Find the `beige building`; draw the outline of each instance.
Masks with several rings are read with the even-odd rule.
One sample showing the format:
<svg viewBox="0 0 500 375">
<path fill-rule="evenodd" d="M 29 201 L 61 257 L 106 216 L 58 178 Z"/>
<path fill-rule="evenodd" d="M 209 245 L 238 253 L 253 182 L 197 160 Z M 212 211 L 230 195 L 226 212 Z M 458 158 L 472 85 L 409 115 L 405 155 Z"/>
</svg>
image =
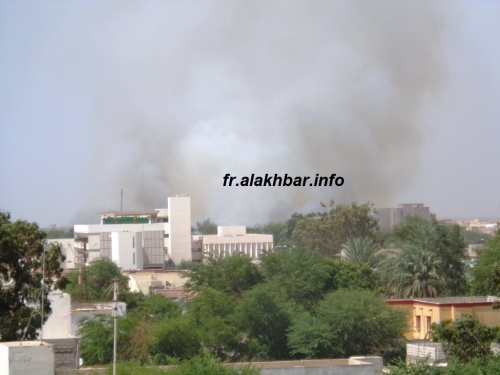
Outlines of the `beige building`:
<svg viewBox="0 0 500 375">
<path fill-rule="evenodd" d="M 472 296 L 470 297 L 448 297 L 426 298 L 400 299 L 387 300 L 386 302 L 391 306 L 402 308 L 410 312 L 409 330 L 406 337 L 409 339 L 429 339 L 429 334 L 432 323 L 439 323 L 445 320 L 455 320 L 461 317 L 462 314 L 469 314 L 477 318 L 481 323 L 491 327 L 500 325 L 500 310 L 493 310 L 492 305 L 500 299 L 498 297 L 488 296 Z"/>
</svg>

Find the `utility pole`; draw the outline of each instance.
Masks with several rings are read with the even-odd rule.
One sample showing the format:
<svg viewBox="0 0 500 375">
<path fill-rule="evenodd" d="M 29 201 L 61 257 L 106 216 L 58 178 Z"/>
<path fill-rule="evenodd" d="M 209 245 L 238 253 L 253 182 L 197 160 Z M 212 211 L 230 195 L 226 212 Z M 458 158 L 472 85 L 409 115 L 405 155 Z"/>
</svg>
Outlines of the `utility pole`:
<svg viewBox="0 0 500 375">
<path fill-rule="evenodd" d="M 82 302 L 88 302 L 89 300 L 88 289 L 86 279 L 86 272 L 87 250 L 87 246 L 88 238 L 84 237 L 77 237 L 74 241 L 83 243 L 83 250 L 79 247 L 77 252 L 79 260 L 79 271 L 78 284 L 82 286 L 82 293 L 81 298 Z"/>
<path fill-rule="evenodd" d="M 41 331 L 40 338 L 40 346 L 43 346 L 43 334 L 44 314 L 44 303 L 45 283 L 45 261 L 46 249 L 47 245 L 46 242 L 43 246 L 43 260 L 42 271 L 41 302 L 41 320 L 40 333 Z"/>
<path fill-rule="evenodd" d="M 118 299 L 117 301 L 118 291 L 118 283 L 116 279 L 115 278 L 113 287 L 114 291 L 113 300 L 113 308 L 114 324 L 114 328 L 113 359 L 113 375 L 116 375 L 116 366 L 117 346 L 117 320 L 118 312 L 117 305 Z"/>
</svg>

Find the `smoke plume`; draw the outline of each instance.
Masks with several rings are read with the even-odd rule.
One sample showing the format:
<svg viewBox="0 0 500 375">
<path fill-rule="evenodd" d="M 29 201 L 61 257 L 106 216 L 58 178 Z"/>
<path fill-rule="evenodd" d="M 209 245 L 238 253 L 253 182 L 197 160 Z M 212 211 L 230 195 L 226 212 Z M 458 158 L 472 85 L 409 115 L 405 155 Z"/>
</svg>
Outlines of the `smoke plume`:
<svg viewBox="0 0 500 375">
<path fill-rule="evenodd" d="M 119 2 L 103 8 L 99 14 L 83 12 L 68 35 L 69 47 L 90 102 L 90 129 L 93 133 L 91 177 L 88 182 L 91 203 L 102 209 L 118 210 L 120 186 L 125 190 L 125 209 L 157 208 L 165 206 L 167 196 L 184 193 L 191 196 L 193 220 L 209 216 L 224 224 L 248 224 L 284 218 L 295 211 L 308 208 L 317 209 L 319 201 L 372 201 L 379 205 L 390 203 L 392 196 L 409 185 L 419 166 L 419 153 L 426 127 L 421 115 L 442 87 L 445 74 L 443 56 L 443 32 L 447 11 L 430 2 L 384 1 L 288 1 Z M 222 187 L 222 176 L 227 173 L 238 176 L 272 173 L 306 176 L 338 174 L 346 178 L 343 187 Z"/>
</svg>

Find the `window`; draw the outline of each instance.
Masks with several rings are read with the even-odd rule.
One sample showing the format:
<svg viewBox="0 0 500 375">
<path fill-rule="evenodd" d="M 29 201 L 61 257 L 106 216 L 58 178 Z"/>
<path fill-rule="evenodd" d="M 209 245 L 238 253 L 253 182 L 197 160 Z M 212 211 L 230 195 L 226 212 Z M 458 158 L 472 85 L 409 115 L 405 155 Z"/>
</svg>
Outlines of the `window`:
<svg viewBox="0 0 500 375">
<path fill-rule="evenodd" d="M 420 331 L 421 327 L 421 318 L 419 315 L 415 317 L 415 327 L 417 331 Z"/>
<path fill-rule="evenodd" d="M 431 317 L 429 316 L 426 317 L 427 332 L 429 332 L 431 329 Z"/>
<path fill-rule="evenodd" d="M 133 253 L 133 265 L 135 265 L 135 253 Z"/>
<path fill-rule="evenodd" d="M 134 240 L 132 241 L 133 243 L 132 245 L 134 249 L 135 247 L 135 237 L 131 238 Z"/>
</svg>

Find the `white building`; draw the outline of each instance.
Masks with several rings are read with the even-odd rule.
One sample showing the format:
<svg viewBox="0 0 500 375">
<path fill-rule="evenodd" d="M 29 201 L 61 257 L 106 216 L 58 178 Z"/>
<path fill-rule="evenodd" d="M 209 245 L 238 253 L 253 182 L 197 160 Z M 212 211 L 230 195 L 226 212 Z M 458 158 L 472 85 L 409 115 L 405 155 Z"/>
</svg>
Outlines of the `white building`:
<svg viewBox="0 0 500 375">
<path fill-rule="evenodd" d="M 246 226 L 218 226 L 218 235 L 211 235 L 193 236 L 193 261 L 201 261 L 203 256 L 212 256 L 217 258 L 227 256 L 235 252 L 239 252 L 247 255 L 253 258 L 257 258 L 265 251 L 272 251 L 273 247 L 273 235 L 263 234 L 246 234 Z"/>
<path fill-rule="evenodd" d="M 75 241 L 73 250 L 67 245 L 66 254 L 76 255 L 84 246 L 88 254 L 87 263 L 99 257 L 106 257 L 114 261 L 124 270 L 138 270 L 152 268 L 162 268 L 166 265 L 179 265 L 183 260 L 201 262 L 205 255 L 219 257 L 231 254 L 236 251 L 246 254 L 253 258 L 257 258 L 265 251 L 271 251 L 273 247 L 273 236 L 261 234 L 246 234 L 246 226 L 219 226 L 217 235 L 211 235 L 191 236 L 191 219 L 190 200 L 189 196 L 168 197 L 168 207 L 164 209 L 157 209 L 153 211 L 126 211 L 101 213 L 101 224 L 79 225 L 74 225 Z M 67 262 L 67 268 L 74 268 L 74 258 Z"/>
<path fill-rule="evenodd" d="M 191 260 L 191 223 L 190 200 L 189 196 L 168 197 L 168 208 L 151 211 L 131 211 L 109 212 L 101 214 L 101 224 L 79 225 L 74 225 L 75 241 L 75 250 L 85 247 L 88 253 L 87 262 L 99 257 L 106 257 L 115 261 L 124 269 L 163 268 L 166 262 L 172 262 L 177 265 L 183 260 Z"/>
</svg>

